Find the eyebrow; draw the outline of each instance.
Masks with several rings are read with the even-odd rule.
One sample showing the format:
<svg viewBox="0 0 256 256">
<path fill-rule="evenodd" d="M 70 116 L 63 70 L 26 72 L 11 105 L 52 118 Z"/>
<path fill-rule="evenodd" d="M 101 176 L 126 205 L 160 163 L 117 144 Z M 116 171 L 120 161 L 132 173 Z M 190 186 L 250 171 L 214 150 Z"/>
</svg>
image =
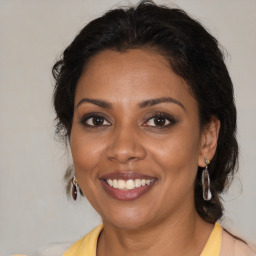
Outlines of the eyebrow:
<svg viewBox="0 0 256 256">
<path fill-rule="evenodd" d="M 98 106 L 102 108 L 112 109 L 110 108 L 112 108 L 111 104 L 107 102 L 102 100 L 96 99 L 83 98 L 82 101 L 81 99 L 77 105 L 77 109 L 81 104 L 86 103 L 90 103 Z"/>
<path fill-rule="evenodd" d="M 139 108 L 143 108 L 153 106 L 157 104 L 164 103 L 174 103 L 178 105 L 185 110 L 185 108 L 183 104 L 179 101 L 170 97 L 160 97 L 162 98 L 151 99 L 145 100 L 140 103 L 139 104 Z"/>
<path fill-rule="evenodd" d="M 178 105 L 184 110 L 185 110 L 185 108 L 183 104 L 179 101 L 170 97 L 160 97 L 162 98 L 148 99 L 143 101 L 138 104 L 138 106 L 140 109 L 156 105 L 162 103 L 174 103 Z M 83 98 L 82 101 L 81 99 L 77 105 L 77 109 L 81 104 L 86 103 L 90 103 L 98 106 L 102 108 L 111 109 L 112 109 L 112 105 L 109 102 L 97 99 Z"/>
</svg>

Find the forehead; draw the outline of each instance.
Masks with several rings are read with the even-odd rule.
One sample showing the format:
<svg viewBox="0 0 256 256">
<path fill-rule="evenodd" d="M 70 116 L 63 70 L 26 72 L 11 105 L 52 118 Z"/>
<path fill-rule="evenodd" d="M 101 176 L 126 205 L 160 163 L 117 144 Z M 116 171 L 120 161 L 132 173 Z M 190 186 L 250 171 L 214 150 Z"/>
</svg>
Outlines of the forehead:
<svg viewBox="0 0 256 256">
<path fill-rule="evenodd" d="M 119 52 L 111 50 L 106 50 L 98 54 L 91 59 L 87 65 L 78 82 L 75 97 L 75 102 L 77 102 L 84 97 L 89 97 L 101 99 L 107 99 L 108 101 L 119 102 L 135 102 L 145 100 L 148 98 L 154 98 L 170 96 L 189 103 L 195 101 L 188 89 L 188 87 L 183 78 L 174 73 L 170 66 L 168 60 L 158 53 L 146 50 L 136 49 L 135 49 L 124 52 Z"/>
</svg>

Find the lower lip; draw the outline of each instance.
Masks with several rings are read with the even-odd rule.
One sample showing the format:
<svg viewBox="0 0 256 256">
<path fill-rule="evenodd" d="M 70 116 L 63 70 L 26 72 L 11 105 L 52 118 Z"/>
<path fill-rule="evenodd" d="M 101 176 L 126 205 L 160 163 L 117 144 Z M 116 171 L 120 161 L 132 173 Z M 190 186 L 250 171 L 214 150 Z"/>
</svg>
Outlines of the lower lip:
<svg viewBox="0 0 256 256">
<path fill-rule="evenodd" d="M 112 197 L 115 199 L 120 200 L 127 201 L 134 200 L 142 196 L 146 193 L 154 186 L 155 182 L 155 181 L 152 182 L 148 185 L 143 186 L 129 190 L 122 190 L 114 188 L 108 185 L 106 181 L 101 179 L 100 180 L 101 182 L 105 191 Z"/>
</svg>

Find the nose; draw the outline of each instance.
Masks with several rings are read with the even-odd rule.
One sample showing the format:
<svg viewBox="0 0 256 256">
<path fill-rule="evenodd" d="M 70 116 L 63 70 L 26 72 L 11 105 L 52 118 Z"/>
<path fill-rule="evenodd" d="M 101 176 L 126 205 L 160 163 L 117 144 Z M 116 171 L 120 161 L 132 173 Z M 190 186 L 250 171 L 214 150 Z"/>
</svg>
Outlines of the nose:
<svg viewBox="0 0 256 256">
<path fill-rule="evenodd" d="M 109 160 L 124 164 L 134 161 L 143 160 L 146 156 L 146 151 L 141 142 L 142 142 L 138 135 L 134 130 L 127 128 L 121 128 L 116 131 L 112 134 L 107 152 L 107 156 Z"/>
</svg>

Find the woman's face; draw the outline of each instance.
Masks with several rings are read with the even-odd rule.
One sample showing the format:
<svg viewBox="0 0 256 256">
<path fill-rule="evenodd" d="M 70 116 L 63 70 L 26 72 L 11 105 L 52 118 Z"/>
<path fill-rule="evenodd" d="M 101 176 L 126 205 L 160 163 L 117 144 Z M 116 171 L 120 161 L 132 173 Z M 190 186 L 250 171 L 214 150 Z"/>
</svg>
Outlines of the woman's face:
<svg viewBox="0 0 256 256">
<path fill-rule="evenodd" d="M 202 159 L 202 136 L 200 130 L 198 108 L 197 103 L 190 93 L 184 80 L 173 72 L 167 60 L 157 53 L 137 49 L 128 51 L 124 53 L 108 50 L 100 53 L 92 58 L 78 81 L 75 97 L 74 116 L 70 139 L 71 148 L 76 175 L 80 186 L 84 194 L 101 216 L 104 223 L 127 229 L 133 229 L 155 224 L 173 217 L 189 213 L 194 210 L 194 182 L 197 171 L 198 164 Z"/>
</svg>

